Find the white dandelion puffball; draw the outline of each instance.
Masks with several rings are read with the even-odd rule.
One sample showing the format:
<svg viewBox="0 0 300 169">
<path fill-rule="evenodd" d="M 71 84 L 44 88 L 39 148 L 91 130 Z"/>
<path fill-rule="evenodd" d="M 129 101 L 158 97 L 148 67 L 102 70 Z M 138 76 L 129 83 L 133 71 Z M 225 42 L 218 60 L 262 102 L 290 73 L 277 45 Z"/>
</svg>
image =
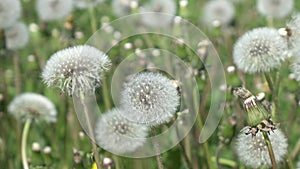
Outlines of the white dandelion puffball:
<svg viewBox="0 0 300 169">
<path fill-rule="evenodd" d="M 139 125 L 135 123 L 133 123 L 122 117 L 121 113 L 122 109 L 115 108 L 101 115 L 97 121 L 95 131 L 95 135 L 96 143 L 103 148 L 114 153 L 121 154 L 135 151 L 136 149 L 144 144 L 146 140 L 148 129 L 146 126 Z"/>
<path fill-rule="evenodd" d="M 149 14 L 145 15 L 142 15 L 141 19 L 144 24 L 151 27 L 160 27 L 165 26 L 169 24 L 173 21 L 174 16 L 176 13 L 177 8 L 175 3 L 174 0 L 151 0 L 149 3 L 142 6 L 140 11 L 143 13 L 147 12 Z M 159 13 L 163 13 L 167 15 L 165 15 L 159 14 Z M 149 13 L 150 11 L 151 13 L 151 14 Z"/>
<path fill-rule="evenodd" d="M 233 53 L 233 57 L 234 61 L 238 68 L 246 73 L 255 73 L 266 72 L 270 71 L 270 69 L 278 67 L 288 56 L 287 42 L 281 37 L 276 29 L 272 28 L 257 28 L 247 32 L 238 39 L 234 46 Z"/>
<path fill-rule="evenodd" d="M 103 0 L 74 0 L 74 2 L 73 2 L 75 7 L 79 9 L 85 9 L 89 8 L 90 3 L 89 5 L 90 2 L 92 6 L 94 6 L 98 5 L 98 4 L 103 2 Z"/>
<path fill-rule="evenodd" d="M 36 5 L 36 9 L 39 17 L 42 21 L 49 21 L 58 20 L 63 18 L 70 14 L 73 8 L 73 0 L 38 0 Z"/>
<path fill-rule="evenodd" d="M 56 87 L 60 88 L 62 92 L 66 92 L 70 96 L 74 94 L 77 96 L 80 94 L 92 94 L 95 90 L 95 89 L 101 85 L 101 80 L 102 78 L 101 73 L 108 70 L 111 64 L 109 59 L 106 54 L 94 47 L 86 45 L 80 45 L 78 46 L 70 47 L 59 51 L 52 55 L 50 59 L 48 60 L 44 69 L 42 73 L 43 82 L 49 87 Z"/>
<path fill-rule="evenodd" d="M 272 165 L 271 162 L 267 146 L 263 137 L 262 132 L 258 132 L 253 138 L 251 134 L 247 135 L 245 134 L 248 130 L 247 126 L 241 130 L 241 131 L 236 141 L 236 151 L 239 158 L 242 163 L 248 167 L 257 168 L 264 166 L 270 167 Z M 276 129 L 268 135 L 270 140 L 275 157 L 275 161 L 278 163 L 282 161 L 284 158 L 287 152 L 287 146 L 288 148 L 287 140 L 283 133 L 278 129 Z"/>
<path fill-rule="evenodd" d="M 208 1 L 204 7 L 203 14 L 203 20 L 207 25 L 212 26 L 221 26 L 219 25 L 225 26 L 230 24 L 230 23 L 233 19 L 235 14 L 235 10 L 234 5 L 230 2 L 226 0 L 211 0 L 213 1 Z"/>
<path fill-rule="evenodd" d="M 296 57 L 293 62 L 291 66 L 292 73 L 295 75 L 295 79 L 300 82 L 300 57 Z"/>
<path fill-rule="evenodd" d="M 21 5 L 19 0 L 1 0 L 0 3 L 0 28 L 6 28 L 12 26 L 19 18 L 21 14 Z"/>
<path fill-rule="evenodd" d="M 121 96 L 120 102 L 123 109 L 123 116 L 128 119 L 135 122 L 152 126 L 158 125 L 169 121 L 174 115 L 176 113 L 177 107 L 179 104 L 179 98 L 178 93 L 171 80 L 159 73 L 145 72 L 138 74 L 134 77 L 130 79 L 128 83 L 125 83 Z"/>
<path fill-rule="evenodd" d="M 295 169 L 300 169 L 300 161 L 298 161 L 297 164 L 297 168 Z"/>
<path fill-rule="evenodd" d="M 132 10 L 132 9 L 137 8 L 138 4 L 138 0 L 112 0 L 112 10 L 115 15 L 119 17 L 125 16 L 131 14 Z"/>
<path fill-rule="evenodd" d="M 294 0 L 258 0 L 256 1 L 257 5 L 257 9 L 259 13 L 266 16 L 276 18 L 282 18 L 287 16 L 292 10 L 294 6 Z"/>
<path fill-rule="evenodd" d="M 6 47 L 9 49 L 17 49 L 22 48 L 28 43 L 29 39 L 29 31 L 27 27 L 24 23 L 20 22 L 18 22 L 13 25 L 13 26 L 6 29 L 5 28 L 5 33 Z"/>
<path fill-rule="evenodd" d="M 44 120 L 48 122 L 56 122 L 56 118 L 57 112 L 53 103 L 47 98 L 39 94 L 31 93 L 25 93 L 15 97 L 8 106 L 8 112 L 10 113 L 17 118 L 25 119 L 29 118 L 33 118 L 35 120 Z"/>
<path fill-rule="evenodd" d="M 290 21 L 287 22 L 287 26 L 284 29 L 285 32 L 287 28 L 290 34 L 288 36 L 288 40 L 292 53 L 293 51 L 295 55 L 299 55 L 300 50 L 298 46 L 300 45 L 300 13 L 295 13 L 292 17 Z M 287 32 L 284 33 L 288 34 Z"/>
</svg>

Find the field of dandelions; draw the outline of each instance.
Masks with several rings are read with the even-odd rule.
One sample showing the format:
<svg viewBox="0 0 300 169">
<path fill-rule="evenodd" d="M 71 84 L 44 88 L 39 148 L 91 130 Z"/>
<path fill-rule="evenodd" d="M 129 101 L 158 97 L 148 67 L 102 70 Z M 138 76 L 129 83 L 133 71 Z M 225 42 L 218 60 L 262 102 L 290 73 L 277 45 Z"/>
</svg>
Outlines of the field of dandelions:
<svg viewBox="0 0 300 169">
<path fill-rule="evenodd" d="M 137 169 L 244 169 L 257 168 L 300 169 L 300 0 L 0 0 L 0 169 Z M 188 22 L 198 27 L 209 40 L 198 39 L 198 33 L 186 31 L 189 36 L 172 39 L 160 34 L 138 34 L 122 39 L 122 30 L 139 31 L 141 27 L 158 31 L 170 28 L 169 32 L 176 34 L 177 26 L 184 22 Z M 107 52 L 88 42 L 96 31 L 101 29 L 107 36 L 100 34 L 94 40 L 105 46 L 113 46 Z M 218 73 L 225 76 L 227 82 L 215 87 L 211 76 Z M 188 67 L 188 71 L 179 66 L 179 62 L 171 62 L 167 52 L 171 52 Z M 121 17 L 133 14 L 134 22 L 111 25 L 123 21 Z M 175 127 L 175 134 L 160 140 L 157 138 Z M 211 133 L 205 140 L 201 136 L 207 124 Z M 158 61 L 172 73 L 154 68 Z M 215 68 L 210 60 L 218 60 L 218 56 L 223 66 Z M 198 43 L 196 51 L 187 45 L 190 40 Z M 142 59 L 136 62 L 127 55 Z M 217 91 L 222 91 L 223 95 L 212 95 Z M 194 111 L 196 116 L 190 121 L 184 120 L 192 117 Z M 149 15 L 138 14 L 146 12 L 156 12 Z M 217 102 L 217 110 L 211 107 Z M 217 54 L 209 49 L 213 46 Z M 138 71 L 130 74 L 131 69 Z M 182 73 L 185 78 L 179 78 Z M 189 85 L 195 83 L 195 87 Z"/>
</svg>

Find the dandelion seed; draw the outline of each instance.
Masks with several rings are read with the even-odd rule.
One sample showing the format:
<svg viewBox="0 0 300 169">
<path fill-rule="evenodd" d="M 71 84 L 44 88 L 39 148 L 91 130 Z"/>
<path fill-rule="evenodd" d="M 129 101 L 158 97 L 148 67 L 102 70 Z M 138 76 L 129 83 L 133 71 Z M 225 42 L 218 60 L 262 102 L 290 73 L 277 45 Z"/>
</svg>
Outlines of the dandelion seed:
<svg viewBox="0 0 300 169">
<path fill-rule="evenodd" d="M 32 93 L 26 93 L 19 95 L 13 99 L 13 101 L 9 104 L 8 108 L 8 112 L 10 113 L 17 118 L 21 118 L 23 120 L 27 120 L 25 119 L 31 118 L 38 121 L 40 120 L 44 120 L 48 122 L 56 122 L 56 117 L 57 113 L 54 105 L 50 100 L 43 96 L 38 94 Z"/>
<path fill-rule="evenodd" d="M 203 13 L 203 21 L 210 26 L 212 26 L 217 27 L 222 25 L 223 26 L 229 25 L 230 23 L 233 19 L 235 14 L 235 9 L 232 3 L 226 0 L 213 0 L 211 1 L 210 1 L 205 5 Z"/>
<path fill-rule="evenodd" d="M 131 79 L 130 79 L 128 83 L 124 84 L 124 89 L 122 92 L 120 101 L 121 105 L 125 110 L 122 115 L 132 121 L 139 123 L 146 124 L 152 126 L 158 125 L 169 121 L 174 115 L 176 113 L 177 107 L 179 104 L 179 98 L 176 87 L 174 87 L 172 81 L 166 77 L 159 73 L 145 72 L 147 73 L 140 73 Z"/>
<path fill-rule="evenodd" d="M 294 0 L 257 0 L 257 9 L 259 13 L 266 16 L 276 18 L 282 18 L 287 16 L 292 10 L 294 6 Z"/>
<path fill-rule="evenodd" d="M 23 23 L 21 22 L 17 22 L 11 27 L 7 29 L 5 29 L 5 33 L 6 47 L 9 49 L 18 49 L 22 48 L 28 43 L 29 37 L 29 32 L 27 26 Z"/>
<path fill-rule="evenodd" d="M 85 9 L 89 8 L 90 3 L 89 5 L 90 2 L 92 6 L 94 6 L 98 5 L 98 4 L 103 2 L 103 0 L 74 0 L 74 6 L 79 9 Z"/>
<path fill-rule="evenodd" d="M 136 0 L 113 0 L 112 3 L 112 10 L 115 15 L 121 17 L 121 16 L 125 16 L 131 14 L 132 10 L 133 9 L 138 7 L 138 1 Z"/>
<path fill-rule="evenodd" d="M 147 127 L 130 122 L 121 115 L 122 111 L 121 109 L 115 108 L 101 115 L 96 123 L 95 136 L 97 144 L 107 150 L 119 154 L 126 153 L 135 151 L 136 149 L 144 144 L 148 129 Z"/>
<path fill-rule="evenodd" d="M 143 13 L 147 12 L 149 14 L 145 15 L 142 15 L 141 18 L 142 22 L 146 25 L 152 27 L 162 27 L 167 25 L 171 23 L 174 19 L 174 17 L 173 17 L 176 13 L 177 8 L 175 2 L 172 0 L 153 0 L 149 3 L 141 7 L 141 12 Z M 167 15 L 162 15 L 161 13 L 165 13 Z"/>
<path fill-rule="evenodd" d="M 7 28 L 11 26 L 17 21 L 21 14 L 21 5 L 19 0 L 1 0 L 0 3 L 0 28 Z"/>
<path fill-rule="evenodd" d="M 256 28 L 246 33 L 241 37 L 239 38 L 234 47 L 233 54 L 233 58 L 235 63 L 239 69 L 247 73 L 253 73 L 268 72 L 271 68 L 276 68 L 281 65 L 281 64 L 288 56 L 287 42 L 279 35 L 276 29 L 270 28 Z"/>
<path fill-rule="evenodd" d="M 260 168 L 258 167 L 265 166 L 269 167 L 272 165 L 271 162 L 267 146 L 263 137 L 262 132 L 258 132 L 254 138 L 250 135 L 246 135 L 245 132 L 249 129 L 245 127 L 241 131 L 236 141 L 236 151 L 238 155 L 238 156 L 242 163 L 249 167 L 256 168 Z M 282 161 L 284 158 L 287 152 L 287 146 L 288 148 L 287 140 L 281 130 L 277 129 L 273 131 L 275 132 L 270 132 L 269 137 L 274 153 L 275 157 L 275 161 L 278 163 Z"/>
<path fill-rule="evenodd" d="M 63 18 L 70 14 L 73 8 L 73 0 L 38 0 L 36 5 L 36 9 L 39 17 L 42 21 L 49 21 L 58 20 Z"/>
<path fill-rule="evenodd" d="M 100 86 L 102 77 L 101 73 L 108 70 L 111 64 L 109 58 L 102 52 L 96 48 L 91 46 L 85 45 L 81 45 L 73 47 L 67 48 L 57 52 L 51 56 L 51 58 L 47 61 L 46 65 L 42 74 L 43 82 L 49 87 L 56 87 L 60 88 L 62 92 L 65 92 L 69 95 L 90 94 L 94 92 L 96 88 Z"/>
</svg>

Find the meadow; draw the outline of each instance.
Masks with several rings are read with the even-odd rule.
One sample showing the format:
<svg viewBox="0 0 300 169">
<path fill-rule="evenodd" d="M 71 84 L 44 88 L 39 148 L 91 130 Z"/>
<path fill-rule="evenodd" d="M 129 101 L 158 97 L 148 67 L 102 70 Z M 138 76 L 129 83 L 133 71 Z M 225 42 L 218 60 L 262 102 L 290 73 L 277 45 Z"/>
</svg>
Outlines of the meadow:
<svg viewBox="0 0 300 169">
<path fill-rule="evenodd" d="M 300 169 L 300 108 L 300 13 L 300 1 L 296 0 L 171 0 L 75 0 L 0 0 L 0 169 L 29 169 L 94 169 L 98 168 L 125 169 L 224 169 L 273 168 Z M 257 1 L 277 1 L 272 5 L 280 7 L 272 9 L 270 4 L 261 10 L 257 8 Z M 220 4 L 214 12 L 214 7 L 207 8 L 207 3 L 216 1 Z M 167 14 L 142 14 L 138 12 L 162 12 Z M 39 94 L 24 96 L 25 100 L 19 97 L 25 93 Z M 118 114 L 111 118 L 108 114 Z M 115 112 L 120 111 L 122 116 Z M 23 25 L 14 28 L 18 24 Z"/>
</svg>

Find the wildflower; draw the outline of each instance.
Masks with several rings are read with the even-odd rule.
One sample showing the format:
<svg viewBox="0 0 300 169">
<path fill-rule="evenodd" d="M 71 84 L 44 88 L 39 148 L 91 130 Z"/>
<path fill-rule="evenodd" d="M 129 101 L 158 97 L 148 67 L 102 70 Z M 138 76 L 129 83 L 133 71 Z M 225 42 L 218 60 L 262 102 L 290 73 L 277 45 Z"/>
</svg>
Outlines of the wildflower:
<svg viewBox="0 0 300 169">
<path fill-rule="evenodd" d="M 120 101 L 121 105 L 124 109 L 123 116 L 135 122 L 146 124 L 152 126 L 161 124 L 169 121 L 173 116 L 176 112 L 177 107 L 179 104 L 179 98 L 177 90 L 174 86 L 171 80 L 159 73 L 145 72 L 138 74 L 126 83 L 122 92 Z"/>
<path fill-rule="evenodd" d="M 174 15 L 176 14 L 176 10 L 177 10 L 175 2 L 172 0 L 163 0 L 165 1 L 157 0 L 153 0 L 149 3 L 141 7 L 141 12 L 143 13 L 147 12 L 147 14 L 141 15 L 141 19 L 144 24 L 151 27 L 160 27 L 165 26 L 169 24 L 173 21 Z"/>
<path fill-rule="evenodd" d="M 29 32 L 27 27 L 24 23 L 20 22 L 16 22 L 12 27 L 5 29 L 5 33 L 6 47 L 9 49 L 18 49 L 23 47 L 28 43 L 29 37 Z"/>
<path fill-rule="evenodd" d="M 129 121 L 121 115 L 123 110 L 116 108 L 101 115 L 96 123 L 95 136 L 96 141 L 98 145 L 111 152 L 119 154 L 132 152 L 144 144 L 148 129 L 146 127 Z"/>
<path fill-rule="evenodd" d="M 257 28 L 250 31 L 246 33 L 241 37 L 239 38 L 234 47 L 233 54 L 233 58 L 235 63 L 238 68 L 246 73 L 253 73 L 268 72 L 271 68 L 276 68 L 281 65 L 281 64 L 288 56 L 287 42 L 279 35 L 276 29 L 263 27 L 265 28 Z"/>
<path fill-rule="evenodd" d="M 37 120 L 44 120 L 48 122 L 56 122 L 56 117 L 57 113 L 54 105 L 50 100 L 43 96 L 38 94 L 32 93 L 24 93 L 14 98 L 13 101 L 9 104 L 8 108 L 8 112 L 10 113 L 17 118 L 26 119 L 31 118 Z"/>
<path fill-rule="evenodd" d="M 267 146 L 264 138 L 262 132 L 258 132 L 255 137 L 254 137 L 250 135 L 246 135 L 245 133 L 248 129 L 247 128 L 243 128 L 240 132 L 236 141 L 236 151 L 238 156 L 242 163 L 249 167 L 256 168 L 258 168 L 262 166 L 270 167 L 271 166 L 271 162 Z M 278 163 L 282 161 L 287 152 L 287 146 L 288 146 L 286 137 L 284 135 L 279 129 L 277 129 L 272 132 L 270 132 L 269 137 L 273 150 L 275 157 L 275 161 Z"/>
<path fill-rule="evenodd" d="M 58 20 L 65 17 L 69 14 L 71 13 L 73 6 L 73 0 L 38 0 L 36 5 L 36 9 L 39 17 L 42 21 L 47 21 Z"/>
<path fill-rule="evenodd" d="M 295 60 L 291 66 L 291 69 L 294 75 L 296 80 L 299 81 L 300 81 L 300 58 L 298 57 L 296 58 L 295 59 Z"/>
<path fill-rule="evenodd" d="M 112 0 L 112 10 L 115 15 L 121 17 L 121 16 L 125 16 L 131 14 L 132 10 L 138 6 L 138 1 L 136 0 Z"/>
<path fill-rule="evenodd" d="M 83 9 L 87 9 L 89 7 L 89 3 L 91 3 L 92 7 L 93 6 L 99 5 L 98 4 L 103 2 L 103 0 L 74 0 L 74 4 L 76 8 Z"/>
<path fill-rule="evenodd" d="M 1 0 L 0 3 L 0 28 L 7 28 L 11 26 L 17 21 L 21 14 L 21 5 L 19 0 Z"/>
<path fill-rule="evenodd" d="M 235 14 L 235 10 L 233 4 L 230 2 L 226 0 L 214 0 L 207 2 L 208 3 L 204 6 L 203 17 L 203 21 L 210 26 L 214 26 L 216 27 L 221 25 L 224 26 L 229 25 L 231 21 L 232 21 Z"/>
<path fill-rule="evenodd" d="M 80 94 L 90 94 L 94 92 L 96 87 L 100 87 L 102 78 L 101 73 L 104 71 L 108 70 L 111 64 L 109 58 L 102 52 L 96 48 L 91 46 L 85 45 L 78 45 L 80 46 L 70 47 L 57 52 L 51 56 L 51 58 L 47 61 L 46 65 L 42 74 L 43 82 L 49 87 L 56 87 L 60 88 L 62 92 L 67 92 L 68 96 L 74 94 L 78 96 Z"/>
<path fill-rule="evenodd" d="M 299 55 L 299 49 L 298 47 L 300 43 L 300 13 L 295 13 L 292 17 L 290 21 L 287 22 L 286 27 L 287 28 L 283 28 L 279 29 L 279 31 L 283 37 L 286 37 L 288 41 L 289 48 L 291 51 L 295 56 Z"/>
<path fill-rule="evenodd" d="M 282 18 L 287 16 L 292 10 L 294 6 L 294 0 L 257 0 L 257 9 L 259 13 L 266 16 L 276 18 Z"/>
</svg>

